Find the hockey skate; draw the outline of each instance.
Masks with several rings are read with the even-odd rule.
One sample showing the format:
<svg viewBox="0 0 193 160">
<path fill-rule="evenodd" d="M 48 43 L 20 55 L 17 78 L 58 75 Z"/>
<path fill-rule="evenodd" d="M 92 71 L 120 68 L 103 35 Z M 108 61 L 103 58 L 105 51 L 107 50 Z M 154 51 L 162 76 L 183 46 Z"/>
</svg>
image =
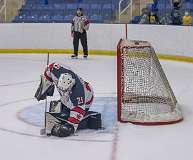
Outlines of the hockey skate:
<svg viewBox="0 0 193 160">
<path fill-rule="evenodd" d="M 83 58 L 86 59 L 88 58 L 88 55 L 84 55 Z"/>
<path fill-rule="evenodd" d="M 74 54 L 70 57 L 73 59 L 78 59 L 78 55 Z"/>
</svg>

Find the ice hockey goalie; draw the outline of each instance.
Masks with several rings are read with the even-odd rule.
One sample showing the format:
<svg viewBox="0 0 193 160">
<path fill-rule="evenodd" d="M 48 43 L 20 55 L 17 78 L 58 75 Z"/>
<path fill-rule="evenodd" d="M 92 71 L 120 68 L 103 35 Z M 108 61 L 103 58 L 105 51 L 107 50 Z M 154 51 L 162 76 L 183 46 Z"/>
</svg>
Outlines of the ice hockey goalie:
<svg viewBox="0 0 193 160">
<path fill-rule="evenodd" d="M 41 81 L 39 86 L 35 94 L 35 97 L 38 101 L 46 99 L 47 96 L 53 96 L 55 86 L 60 94 L 60 99 L 56 101 L 51 101 L 50 104 L 49 112 L 46 113 L 46 133 L 50 135 L 61 137 L 66 137 L 71 135 L 75 133 L 79 129 L 101 129 L 101 114 L 96 112 L 90 111 L 89 110 L 92 104 L 94 97 L 94 93 L 92 88 L 90 84 L 82 79 L 75 73 L 72 70 L 57 63 L 53 63 L 47 66 L 43 75 L 41 75 Z"/>
</svg>

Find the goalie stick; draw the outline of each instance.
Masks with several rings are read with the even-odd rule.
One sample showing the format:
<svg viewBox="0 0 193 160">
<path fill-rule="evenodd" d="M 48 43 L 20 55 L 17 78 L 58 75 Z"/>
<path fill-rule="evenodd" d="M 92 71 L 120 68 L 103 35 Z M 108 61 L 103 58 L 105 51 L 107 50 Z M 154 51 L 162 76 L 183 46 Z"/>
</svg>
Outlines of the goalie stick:
<svg viewBox="0 0 193 160">
<path fill-rule="evenodd" d="M 47 95 L 45 101 L 44 114 L 44 129 L 43 127 L 40 131 L 40 135 L 45 135 L 46 133 L 46 118 L 47 106 L 48 100 L 47 99 Z M 47 58 L 47 67 L 49 64 L 49 53 L 48 51 Z"/>
</svg>

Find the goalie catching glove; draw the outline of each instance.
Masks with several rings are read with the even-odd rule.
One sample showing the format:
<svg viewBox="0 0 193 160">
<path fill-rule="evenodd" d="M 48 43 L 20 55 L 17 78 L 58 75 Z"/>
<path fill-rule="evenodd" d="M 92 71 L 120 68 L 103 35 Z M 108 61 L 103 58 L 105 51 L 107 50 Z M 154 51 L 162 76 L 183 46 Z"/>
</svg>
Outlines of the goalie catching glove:
<svg viewBox="0 0 193 160">
<path fill-rule="evenodd" d="M 46 99 L 47 96 L 53 96 L 54 90 L 55 88 L 53 83 L 46 79 L 47 78 L 43 75 L 41 75 L 40 78 L 41 78 L 39 86 L 35 94 L 35 97 L 38 101 Z"/>
<path fill-rule="evenodd" d="M 66 122 L 67 123 L 62 124 L 58 124 L 54 125 L 51 131 L 51 135 L 59 137 L 66 137 L 72 135 L 74 133 L 74 129 L 73 125 L 70 124 Z"/>
</svg>

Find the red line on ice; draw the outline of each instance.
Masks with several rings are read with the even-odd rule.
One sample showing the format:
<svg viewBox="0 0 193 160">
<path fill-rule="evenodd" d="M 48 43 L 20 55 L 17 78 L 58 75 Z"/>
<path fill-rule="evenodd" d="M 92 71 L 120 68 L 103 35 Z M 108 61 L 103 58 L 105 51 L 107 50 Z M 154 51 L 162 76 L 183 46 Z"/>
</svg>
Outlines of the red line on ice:
<svg viewBox="0 0 193 160">
<path fill-rule="evenodd" d="M 112 145 L 112 151 L 111 156 L 111 160 L 116 160 L 117 159 L 117 155 L 118 143 L 118 135 L 119 129 L 118 131 L 118 126 L 116 126 L 116 130 L 115 131 L 113 140 Z"/>
</svg>

